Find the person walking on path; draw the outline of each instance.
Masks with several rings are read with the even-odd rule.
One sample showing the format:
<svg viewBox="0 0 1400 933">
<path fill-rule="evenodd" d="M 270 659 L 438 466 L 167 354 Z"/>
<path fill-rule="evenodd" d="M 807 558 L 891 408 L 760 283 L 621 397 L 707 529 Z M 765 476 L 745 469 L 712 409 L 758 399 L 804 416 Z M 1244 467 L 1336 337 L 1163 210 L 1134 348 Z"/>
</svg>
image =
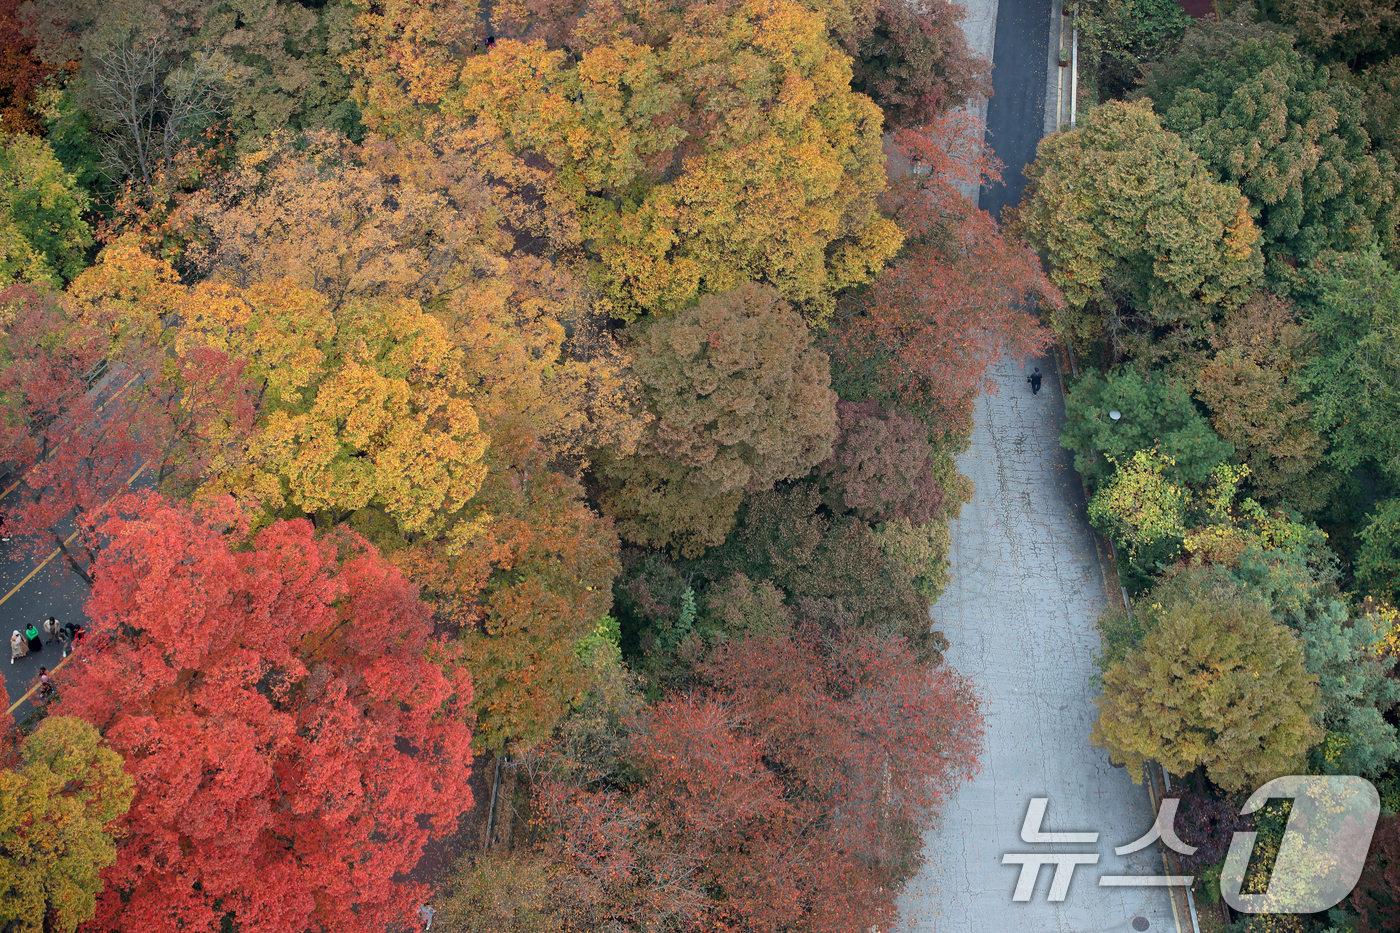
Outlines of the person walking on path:
<svg viewBox="0 0 1400 933">
<path fill-rule="evenodd" d="M 39 679 L 40 683 L 34 703 L 37 706 L 47 702 L 53 697 L 55 690 L 46 667 L 41 666 L 39 670 Z"/>
<path fill-rule="evenodd" d="M 1042 382 L 1042 376 L 1038 367 L 1036 367 L 1031 375 L 1027 377 L 1027 381 L 1031 386 L 1033 395 L 1038 395 Z"/>
<path fill-rule="evenodd" d="M 61 640 L 62 627 L 57 618 L 51 615 L 43 622 L 43 628 L 48 637 L 48 644 L 53 645 Z"/>
<path fill-rule="evenodd" d="M 18 630 L 12 632 L 11 645 L 11 663 L 13 664 L 16 659 L 27 654 L 27 649 L 25 641 Z"/>
<path fill-rule="evenodd" d="M 24 635 L 28 642 L 28 650 L 35 653 L 42 651 L 43 645 L 38 628 L 30 623 L 25 630 Z"/>
<path fill-rule="evenodd" d="M 418 912 L 419 916 L 426 924 L 424 928 L 425 933 L 431 930 L 433 920 L 436 912 L 431 906 L 425 904 L 420 906 Z"/>
<path fill-rule="evenodd" d="M 64 629 L 68 637 L 64 645 L 63 656 L 66 657 L 74 650 L 77 645 L 81 643 L 85 634 L 85 629 L 81 624 L 70 622 L 65 625 Z"/>
</svg>

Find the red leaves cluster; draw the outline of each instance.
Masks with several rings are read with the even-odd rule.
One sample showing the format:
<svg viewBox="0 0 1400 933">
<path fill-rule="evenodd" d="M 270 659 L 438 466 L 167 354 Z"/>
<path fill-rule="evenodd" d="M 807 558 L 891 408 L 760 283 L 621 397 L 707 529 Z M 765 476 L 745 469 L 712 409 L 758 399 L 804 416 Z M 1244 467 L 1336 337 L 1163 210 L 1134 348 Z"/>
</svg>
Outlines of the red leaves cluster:
<svg viewBox="0 0 1400 933">
<path fill-rule="evenodd" d="M 911 244 L 904 255 L 875 282 L 861 300 L 844 309 L 832 326 L 831 353 L 838 375 L 876 395 L 916 409 L 937 429 L 956 435 L 969 427 L 972 396 L 993 386 L 986 374 L 989 366 L 1004 354 L 1023 357 L 1044 350 L 1050 338 L 1033 315 L 1039 302 L 1057 306 L 1061 300 L 1029 247 L 1005 237 L 992 218 L 969 202 L 957 188 L 996 179 L 995 168 L 984 154 L 975 126 L 967 114 L 947 114 L 918 129 L 902 129 L 895 134 L 895 148 L 912 169 L 892 185 L 889 205 Z"/>
<path fill-rule="evenodd" d="M 14 286 L 0 293 L 0 309 L 8 320 L 2 337 L 7 364 L 0 372 L 0 398 L 4 398 L 6 422 L 0 435 L 0 456 L 24 475 L 27 490 L 6 501 L 5 518 L 9 534 L 54 533 L 73 512 L 90 513 L 124 490 L 131 477 L 144 468 L 159 480 L 183 481 L 200 475 L 221 438 L 248 431 L 253 415 L 251 392 L 241 364 L 216 351 L 198 350 L 175 358 L 158 344 L 138 339 L 114 341 L 115 323 L 83 316 L 65 295 L 28 286 Z"/>
<path fill-rule="evenodd" d="M 945 494 L 936 479 L 926 428 L 901 410 L 887 410 L 877 401 L 837 402 L 837 416 L 840 432 L 831 457 L 814 469 L 833 484 L 829 503 L 853 511 L 868 522 L 882 522 L 902 517 L 919 526 L 941 513 Z"/>
<path fill-rule="evenodd" d="M 921 125 L 972 99 L 991 97 L 990 61 L 973 52 L 959 23 L 967 16 L 964 6 L 944 0 L 926 0 L 917 4 L 894 0 L 873 2 L 868 26 L 839 37 L 841 46 L 852 55 L 853 88 L 871 96 L 884 112 L 888 127 Z"/>
<path fill-rule="evenodd" d="M 240 928 L 267 931 L 360 931 L 405 922 L 422 891 L 393 880 L 414 867 L 428 838 L 449 832 L 473 801 L 468 787 L 470 732 L 464 720 L 472 689 L 464 673 L 445 673 L 429 659 L 442 646 L 431 638 L 431 614 L 400 574 L 353 532 L 317 538 L 308 522 L 278 522 L 239 549 L 203 519 L 156 496 L 130 496 L 113 503 L 107 519 L 91 530 L 109 541 L 95 567 L 96 584 L 89 605 L 93 650 L 62 687 L 62 712 L 97 724 L 136 780 L 136 800 L 124 821 L 117 865 L 107 871 L 94 929 L 139 931 L 216 930 L 229 914 Z"/>
<path fill-rule="evenodd" d="M 39 133 L 42 128 L 32 109 L 36 92 L 51 72 L 34 54 L 35 43 L 32 37 L 25 34 L 24 26 L 17 15 L 21 0 L 0 0 L 0 130 L 7 132 Z"/>
<path fill-rule="evenodd" d="M 705 667 L 710 677 L 726 692 L 735 715 L 762 740 L 765 759 L 782 774 L 791 796 L 823 802 L 844 849 L 855 859 L 876 864 L 892 856 L 889 829 L 898 821 L 923 822 L 948 793 L 976 773 L 983 729 L 974 693 L 965 678 L 944 665 L 930 670 L 917 662 L 904 639 L 856 629 L 826 638 L 813 625 L 774 639 L 751 639 L 722 646 Z"/>
<path fill-rule="evenodd" d="M 892 885 L 918 856 L 900 845 L 976 767 L 983 732 L 976 701 L 966 681 L 947 668 L 925 669 L 901 639 L 865 632 L 848 632 L 831 639 L 809 625 L 799 630 L 726 644 L 704 665 L 714 687 L 702 695 L 673 697 L 648 709 L 638 725 L 631 753 L 648 777 L 628 795 L 616 790 L 592 792 L 555 782 L 543 784 L 540 800 L 560 827 L 550 855 L 566 865 L 604 917 L 647 925 L 665 918 L 679 930 L 848 931 L 893 921 Z"/>
</svg>

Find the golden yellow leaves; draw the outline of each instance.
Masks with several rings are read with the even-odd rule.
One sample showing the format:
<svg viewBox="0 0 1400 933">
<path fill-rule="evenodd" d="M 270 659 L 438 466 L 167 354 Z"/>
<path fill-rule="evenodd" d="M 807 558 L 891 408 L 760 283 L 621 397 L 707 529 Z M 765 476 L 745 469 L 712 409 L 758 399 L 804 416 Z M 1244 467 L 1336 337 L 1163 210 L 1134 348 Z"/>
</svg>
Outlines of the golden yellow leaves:
<svg viewBox="0 0 1400 933">
<path fill-rule="evenodd" d="M 216 474 L 206 477 L 205 492 L 231 492 L 276 512 L 290 506 L 305 513 L 345 513 L 373 504 L 407 531 L 429 530 L 436 517 L 461 509 L 478 489 L 485 471 L 480 461 L 488 443 L 470 399 L 472 384 L 463 367 L 463 352 L 452 343 L 443 324 L 409 299 L 360 299 L 333 313 L 325 296 L 288 279 L 242 287 L 210 281 L 190 289 L 180 285 L 168 263 L 145 256 L 131 237 L 115 243 L 70 289 L 83 316 L 111 327 L 114 333 L 158 345 L 165 316 L 180 320 L 171 343 L 181 358 L 198 348 L 211 348 L 248 364 L 247 374 L 262 385 L 262 407 L 251 437 L 235 439 L 211 462 Z"/>
<path fill-rule="evenodd" d="M 70 284 L 67 292 L 78 302 L 84 323 L 105 328 L 119 344 L 133 339 L 139 342 L 158 342 L 164 317 L 174 312 L 185 295 L 174 270 L 167 262 L 150 257 L 141 250 L 138 236 L 129 234 L 120 238 L 103 251 L 99 262 L 87 269 Z"/>
<path fill-rule="evenodd" d="M 406 531 L 429 530 L 435 518 L 462 508 L 477 491 L 485 472 L 481 460 L 488 443 L 467 396 L 470 387 L 461 366 L 461 353 L 449 343 L 443 325 L 412 303 L 401 299 L 359 307 L 341 321 L 326 353 L 327 363 L 309 387 L 305 404 L 271 408 L 247 448 L 257 488 L 268 489 L 274 476 L 283 490 L 278 498 L 306 512 L 348 512 L 376 504 Z"/>
<path fill-rule="evenodd" d="M 177 350 L 196 345 L 208 346 L 249 362 L 251 374 L 265 381 L 267 391 L 278 403 L 292 405 L 303 402 L 302 391 L 315 381 L 327 359 L 321 347 L 335 334 L 335 327 L 324 297 L 289 280 L 257 285 L 242 290 L 220 283 L 203 283 L 191 290 L 180 306 L 184 322 L 176 338 Z"/>
<path fill-rule="evenodd" d="M 523 161 L 542 157 L 551 168 L 546 185 L 578 212 L 580 231 L 611 313 L 628 321 L 647 313 L 676 313 L 702 294 L 721 293 L 749 281 L 769 281 L 817 321 L 830 311 L 835 291 L 868 280 L 898 246 L 898 238 L 873 207 L 885 185 L 879 111 L 869 99 L 851 92 L 848 59 L 829 44 L 821 16 L 786 0 L 752 0 L 739 8 L 702 15 L 662 46 L 648 48 L 619 32 L 587 50 L 577 65 L 539 42 L 500 41 L 490 54 L 465 61 L 459 91 L 443 103 L 444 114 L 463 120 L 474 145 Z"/>
</svg>

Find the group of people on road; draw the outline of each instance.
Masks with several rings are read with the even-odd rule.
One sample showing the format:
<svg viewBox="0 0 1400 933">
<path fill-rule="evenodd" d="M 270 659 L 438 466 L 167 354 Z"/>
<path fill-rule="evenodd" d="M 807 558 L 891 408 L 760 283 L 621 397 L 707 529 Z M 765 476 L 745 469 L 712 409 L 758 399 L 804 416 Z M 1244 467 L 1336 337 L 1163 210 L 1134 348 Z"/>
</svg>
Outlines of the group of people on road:
<svg viewBox="0 0 1400 933">
<path fill-rule="evenodd" d="M 86 630 L 82 624 L 71 622 L 62 625 L 56 617 L 51 616 L 42 622 L 43 629 L 49 638 L 48 644 L 59 644 L 62 648 L 62 656 L 66 658 L 76 644 L 81 643 Z M 40 636 L 40 629 L 31 622 L 22 633 L 15 629 L 10 640 L 11 648 L 11 662 L 30 653 L 37 653 L 43 650 L 45 643 Z"/>
</svg>

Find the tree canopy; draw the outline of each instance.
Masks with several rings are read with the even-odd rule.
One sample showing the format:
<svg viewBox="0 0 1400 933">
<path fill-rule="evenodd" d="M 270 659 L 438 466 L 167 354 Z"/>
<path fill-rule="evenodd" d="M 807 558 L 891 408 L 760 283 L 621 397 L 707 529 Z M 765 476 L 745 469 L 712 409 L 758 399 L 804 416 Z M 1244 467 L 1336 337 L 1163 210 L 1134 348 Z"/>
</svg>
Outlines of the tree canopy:
<svg viewBox="0 0 1400 933">
<path fill-rule="evenodd" d="M 1234 184 L 1213 178 L 1210 163 L 1192 150 L 1190 141 L 1162 124 L 1148 100 L 1132 104 L 1110 101 L 1090 111 L 1075 130 L 1048 136 L 1040 143 L 1036 160 L 1026 169 L 1029 182 L 1017 217 L 1028 241 L 1049 260 L 1051 278 L 1064 294 L 1065 312 L 1051 316 L 1055 331 L 1085 345 L 1104 340 L 1118 353 L 1134 334 L 1169 325 L 1196 325 L 1247 301 L 1263 272 L 1258 229 L 1250 215 L 1250 202 Z"/>
<path fill-rule="evenodd" d="M 1289 264 L 1310 263 L 1326 250 L 1359 250 L 1375 244 L 1393 262 L 1400 247 L 1400 172 L 1389 152 L 1374 151 L 1364 127 L 1361 92 L 1297 49 L 1287 34 L 1259 37 L 1235 36 L 1229 26 L 1195 26 L 1178 53 L 1152 69 L 1142 90 L 1168 130 L 1180 135 L 1222 183 L 1239 187 L 1262 234 L 1264 254 L 1274 278 L 1290 280 Z"/>
<path fill-rule="evenodd" d="M 50 716 L 19 744 L 17 769 L 0 771 L 0 903 L 0 922 L 25 933 L 51 929 L 67 933 L 93 918 L 102 884 L 98 874 L 116 862 L 115 826 L 133 802 L 133 779 L 124 771 L 122 757 L 104 745 L 98 731 L 91 724 L 68 716 Z"/>
<path fill-rule="evenodd" d="M 90 638 L 102 646 L 82 667 L 64 674 L 59 711 L 96 724 L 135 780 L 135 802 L 120 823 L 119 859 L 106 871 L 94 925 L 105 930 L 216 930 L 227 921 L 273 930 L 360 930 L 370 916 L 387 923 L 406 921 L 421 889 L 394 879 L 414 866 L 428 838 L 450 832 L 473 800 L 467 786 L 470 732 L 463 715 L 472 695 L 468 676 L 433 662 L 447 647 L 433 638 L 430 612 L 401 574 L 352 532 L 316 537 L 307 521 L 280 522 L 261 531 L 243 548 L 208 522 L 226 526 L 233 511 L 227 500 L 206 517 L 147 493 L 120 501 L 89 531 L 108 540 L 95 566 Z"/>
<path fill-rule="evenodd" d="M 1305 670 L 1303 648 L 1294 634 L 1271 618 L 1267 609 L 1228 587 L 1223 591 L 1187 595 L 1152 606 L 1141 643 L 1105 670 L 1099 720 L 1093 731 L 1094 743 L 1107 748 L 1114 761 L 1125 763 L 1140 783 L 1144 760 L 1158 760 L 1172 774 L 1185 775 L 1202 766 L 1212 781 L 1227 791 L 1253 787 L 1282 774 L 1296 773 L 1307 749 L 1322 737 L 1313 719 L 1318 703 L 1317 677 Z"/>
<path fill-rule="evenodd" d="M 0 130 L 0 280 L 7 284 L 17 281 L 62 284 L 75 277 L 86 265 L 86 252 L 93 240 L 84 216 L 89 200 L 43 140 L 23 134 L 11 135 Z"/>
<path fill-rule="evenodd" d="M 501 172 L 518 172 L 532 160 L 543 160 L 546 199 L 572 216 L 612 314 L 629 321 L 644 313 L 675 313 L 703 294 L 727 292 L 750 280 L 769 283 L 816 321 L 829 315 L 836 291 L 868 281 L 902 241 L 894 224 L 875 209 L 875 200 L 885 186 L 879 110 L 868 98 L 850 91 L 850 61 L 829 43 L 821 18 L 786 0 L 750 0 L 732 7 L 699 5 L 682 8 L 670 41 L 654 47 L 628 35 L 586 48 L 577 60 L 540 42 L 499 41 L 489 55 L 466 58 L 450 89 L 432 89 L 444 117 L 460 127 L 458 146 L 486 147 L 479 158 Z M 637 13 L 643 29 L 652 10 Z"/>
<path fill-rule="evenodd" d="M 1059 442 L 1076 454 L 1075 467 L 1094 485 L 1105 481 L 1113 471 L 1111 457 L 1123 464 L 1137 452 L 1155 447 L 1171 461 L 1167 476 L 1178 483 L 1204 484 L 1216 466 L 1235 453 L 1231 445 L 1218 437 L 1192 401 L 1189 388 L 1181 382 L 1156 373 L 1144 375 L 1132 367 L 1101 375 L 1094 371 L 1086 372 L 1070 393 L 1066 403 L 1066 426 Z M 1120 412 L 1120 419 L 1111 419 L 1112 410 Z"/>
<path fill-rule="evenodd" d="M 813 347 L 806 323 L 771 287 L 749 284 L 721 295 L 706 296 L 686 312 L 643 325 L 634 342 L 635 367 L 649 409 L 655 416 L 633 457 L 600 459 L 603 505 L 620 520 L 620 532 L 630 540 L 654 546 L 672 546 L 691 557 L 725 540 L 744 494 L 764 490 L 780 480 L 801 476 L 829 456 L 836 433 L 835 402 L 825 353 Z"/>
</svg>

